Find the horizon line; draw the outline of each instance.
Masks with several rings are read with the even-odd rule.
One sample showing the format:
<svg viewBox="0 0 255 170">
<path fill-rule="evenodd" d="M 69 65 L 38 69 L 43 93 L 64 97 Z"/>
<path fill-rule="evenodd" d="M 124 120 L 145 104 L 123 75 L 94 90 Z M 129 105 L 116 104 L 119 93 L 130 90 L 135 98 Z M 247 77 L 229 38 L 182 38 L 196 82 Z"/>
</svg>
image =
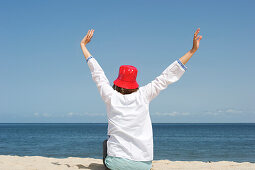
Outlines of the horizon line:
<svg viewBox="0 0 255 170">
<path fill-rule="evenodd" d="M 4 123 L 0 122 L 0 124 L 109 124 L 106 122 L 96 122 L 98 123 L 92 122 L 85 122 L 81 123 L 75 122 L 73 123 L 69 122 L 65 122 L 59 123 L 61 122 L 56 123 L 52 122 L 21 122 L 13 123 L 15 122 Z M 204 122 L 198 123 L 200 122 L 194 122 L 178 123 L 169 122 L 163 123 L 165 122 L 161 122 L 157 123 L 155 122 L 151 124 L 255 124 L 255 122 L 207 122 L 209 123 Z"/>
</svg>

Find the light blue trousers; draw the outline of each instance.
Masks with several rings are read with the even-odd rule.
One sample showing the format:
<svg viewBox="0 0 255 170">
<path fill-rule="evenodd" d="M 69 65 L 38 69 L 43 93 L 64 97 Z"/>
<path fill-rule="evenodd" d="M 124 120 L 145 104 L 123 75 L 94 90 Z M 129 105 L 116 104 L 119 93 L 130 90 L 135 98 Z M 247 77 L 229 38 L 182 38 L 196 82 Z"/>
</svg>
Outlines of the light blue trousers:
<svg viewBox="0 0 255 170">
<path fill-rule="evenodd" d="M 152 161 L 135 161 L 123 158 L 117 157 L 107 156 L 105 160 L 105 163 L 108 168 L 112 170 L 150 170 L 152 167 Z"/>
</svg>

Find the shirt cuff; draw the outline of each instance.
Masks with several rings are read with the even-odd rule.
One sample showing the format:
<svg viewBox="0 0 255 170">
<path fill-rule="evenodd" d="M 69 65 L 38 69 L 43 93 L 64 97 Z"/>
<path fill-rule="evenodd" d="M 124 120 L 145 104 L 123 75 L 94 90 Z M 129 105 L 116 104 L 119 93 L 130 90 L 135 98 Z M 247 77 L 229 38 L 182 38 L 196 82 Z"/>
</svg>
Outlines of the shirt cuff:
<svg viewBox="0 0 255 170">
<path fill-rule="evenodd" d="M 178 62 L 186 72 L 187 68 L 179 59 L 177 60 Z"/>
<path fill-rule="evenodd" d="M 91 56 L 87 58 L 86 61 L 88 64 L 88 61 L 92 58 L 94 57 L 92 56 Z"/>
</svg>

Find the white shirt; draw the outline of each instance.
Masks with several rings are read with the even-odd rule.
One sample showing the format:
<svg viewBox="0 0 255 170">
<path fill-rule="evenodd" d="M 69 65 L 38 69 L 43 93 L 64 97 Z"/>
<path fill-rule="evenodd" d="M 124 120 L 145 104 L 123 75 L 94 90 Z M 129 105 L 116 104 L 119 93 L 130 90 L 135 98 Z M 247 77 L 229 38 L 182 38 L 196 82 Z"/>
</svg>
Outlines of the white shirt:
<svg viewBox="0 0 255 170">
<path fill-rule="evenodd" d="M 113 89 L 104 73 L 103 69 L 101 68 L 96 59 L 91 56 L 87 61 L 93 80 L 96 84 L 100 94 L 107 107 L 108 127 L 108 135 L 110 136 L 107 143 L 107 154 L 110 156 L 125 158 L 136 161 L 153 161 L 153 136 L 152 125 L 149 112 L 149 105 L 152 99 L 154 98 L 164 89 L 170 84 L 178 81 L 185 71 L 188 68 L 179 61 L 181 60 L 176 60 L 163 71 L 162 74 L 148 84 L 142 87 L 139 87 L 139 90 L 130 94 L 123 95 L 117 91 Z"/>
</svg>

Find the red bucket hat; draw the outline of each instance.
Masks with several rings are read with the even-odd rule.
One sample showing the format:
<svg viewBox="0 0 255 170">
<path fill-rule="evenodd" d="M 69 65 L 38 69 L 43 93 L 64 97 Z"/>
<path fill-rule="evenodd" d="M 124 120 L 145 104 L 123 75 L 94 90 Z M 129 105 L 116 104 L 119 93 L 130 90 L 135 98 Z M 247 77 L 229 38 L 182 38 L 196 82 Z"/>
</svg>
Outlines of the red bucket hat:
<svg viewBox="0 0 255 170">
<path fill-rule="evenodd" d="M 115 85 L 119 87 L 121 87 L 127 89 L 135 89 L 139 87 L 138 83 L 136 81 L 137 73 L 138 71 L 136 67 L 129 65 L 122 65 L 121 67 L 120 65 L 118 77 L 114 82 Z"/>
</svg>

